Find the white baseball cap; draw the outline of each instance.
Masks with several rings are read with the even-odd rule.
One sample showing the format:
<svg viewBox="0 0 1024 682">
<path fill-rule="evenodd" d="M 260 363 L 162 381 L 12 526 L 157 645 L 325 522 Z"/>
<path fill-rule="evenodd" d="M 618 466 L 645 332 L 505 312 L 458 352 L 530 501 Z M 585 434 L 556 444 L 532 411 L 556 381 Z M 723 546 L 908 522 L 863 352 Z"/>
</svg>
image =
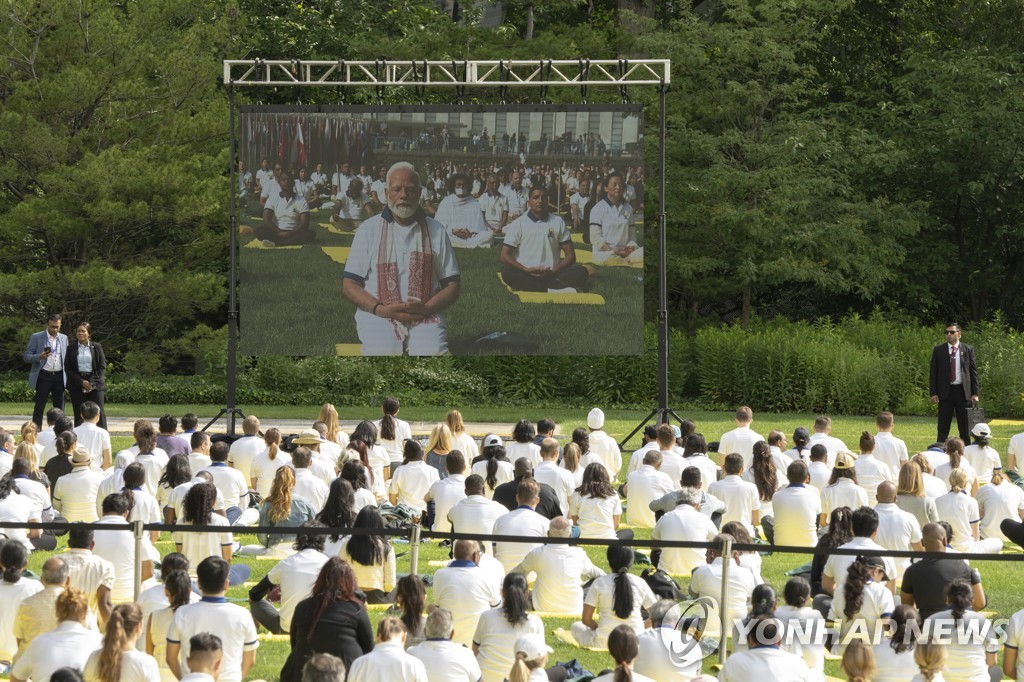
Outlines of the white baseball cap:
<svg viewBox="0 0 1024 682">
<path fill-rule="evenodd" d="M 534 634 L 520 636 L 516 641 L 514 651 L 517 654 L 521 653 L 525 656 L 526 660 L 534 660 L 542 657 L 549 653 L 553 653 L 553 649 L 547 645 L 543 637 Z"/>
<path fill-rule="evenodd" d="M 483 442 L 483 447 L 498 446 L 502 446 L 503 442 L 501 437 L 494 434 L 486 436 Z"/>
<path fill-rule="evenodd" d="M 982 438 L 987 438 L 991 436 L 991 431 L 989 426 L 985 423 L 976 423 L 971 432 L 973 435 Z"/>
</svg>

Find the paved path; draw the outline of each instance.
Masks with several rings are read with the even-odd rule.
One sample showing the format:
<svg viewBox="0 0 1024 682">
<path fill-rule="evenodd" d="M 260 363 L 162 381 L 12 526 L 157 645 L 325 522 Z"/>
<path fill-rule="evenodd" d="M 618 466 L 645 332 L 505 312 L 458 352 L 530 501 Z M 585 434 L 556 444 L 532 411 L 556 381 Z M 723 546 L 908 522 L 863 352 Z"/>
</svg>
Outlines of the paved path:
<svg viewBox="0 0 1024 682">
<path fill-rule="evenodd" d="M 510 438 L 515 423 L 466 423 L 466 430 L 470 435 L 482 437 L 490 433 L 494 433 Z M 262 428 L 277 427 L 285 434 L 296 433 L 312 426 L 312 420 L 289 419 L 269 419 L 261 420 Z M 108 417 L 108 429 L 111 434 L 129 436 L 133 434 L 133 427 L 136 417 Z M 23 423 L 32 419 L 30 415 L 0 415 L 0 427 L 18 434 Z M 437 422 L 409 422 L 414 435 L 428 435 Z M 210 427 L 209 432 L 222 433 L 227 431 L 227 418 L 222 418 Z M 355 420 L 340 420 L 341 428 L 350 434 L 359 421 Z M 241 420 L 236 420 L 236 433 L 241 434 Z M 200 419 L 200 427 L 204 425 L 213 415 Z M 155 427 L 158 419 L 150 418 Z"/>
</svg>

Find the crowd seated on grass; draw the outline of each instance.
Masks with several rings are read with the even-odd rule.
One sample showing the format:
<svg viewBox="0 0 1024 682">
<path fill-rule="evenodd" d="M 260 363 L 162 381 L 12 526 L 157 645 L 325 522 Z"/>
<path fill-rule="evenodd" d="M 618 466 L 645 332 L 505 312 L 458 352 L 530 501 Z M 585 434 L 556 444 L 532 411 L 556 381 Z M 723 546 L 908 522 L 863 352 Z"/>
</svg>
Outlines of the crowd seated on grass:
<svg viewBox="0 0 1024 682">
<path fill-rule="evenodd" d="M 160 561 L 155 535 L 143 538 L 143 592 L 133 604 L 134 547 L 126 534 L 75 527 L 68 534 L 67 549 L 42 563 L 41 581 L 25 573 L 30 554 L 55 550 L 57 536 L 8 529 L 0 553 L 0 662 L 15 680 L 62 678 L 75 668 L 89 680 L 242 680 L 256 663 L 258 628 L 291 641 L 281 680 L 372 680 L 564 680 L 569 671 L 548 658 L 554 641 L 611 654 L 596 680 L 699 680 L 704 647 L 727 646 L 734 650 L 718 679 L 824 680 L 826 659 L 839 657 L 850 680 L 996 680 L 1001 672 L 1024 681 L 1024 610 L 1011 616 L 1000 641 L 982 581 L 983 563 L 971 566 L 971 554 L 996 554 L 1024 537 L 1024 484 L 1014 468 L 1024 452 L 1024 433 L 1014 437 L 1003 461 L 986 424 L 975 425 L 971 446 L 954 437 L 916 455 L 897 437 L 894 416 L 883 411 L 852 452 L 832 431 L 826 416 L 793 433 L 793 449 L 777 428 L 765 439 L 752 429 L 753 411 L 737 409 L 735 429 L 721 435 L 717 451 L 694 423 L 645 429 L 642 446 L 626 461 L 596 407 L 562 448 L 551 420 L 517 423 L 509 441 L 487 433 L 479 450 L 457 410 L 432 429 L 425 449 L 398 415 L 398 400 L 387 399 L 379 422 L 361 422 L 350 435 L 341 430 L 336 408 L 325 404 L 312 428 L 291 437 L 248 416 L 235 443 L 213 442 L 200 431 L 181 439 L 175 419 L 161 418 L 160 434 L 144 419 L 134 425 L 135 445 L 110 457 L 79 449 L 67 419 L 51 409 L 44 432 L 22 427 L 9 472 L 0 479 L 0 518 L 6 522 L 65 517 L 114 525 L 165 520 L 182 528 L 171 535 L 175 550 Z M 452 558 L 429 578 L 397 574 L 396 547 L 383 530 L 402 524 L 473 536 L 446 542 Z M 779 595 L 761 576 L 761 552 L 723 548 L 728 544 L 818 548 L 811 564 L 794 569 Z M 639 528 L 656 540 L 709 542 L 709 548 L 668 548 L 650 553 L 664 583 L 640 578 L 633 565 L 648 558 L 627 546 Z M 249 609 L 230 603 L 226 590 L 247 580 L 251 567 L 234 559 L 240 553 L 273 562 L 264 579 L 248 586 Z M 680 599 L 684 594 L 725 613 L 726 631 L 719 631 L 719 615 L 687 619 Z M 284 532 L 259 536 L 260 544 L 240 548 L 234 537 L 253 525 L 282 527 Z M 603 561 L 566 542 L 579 537 L 609 540 Z M 912 560 L 878 555 L 887 550 L 924 550 L 934 555 Z M 373 631 L 368 605 L 394 609 Z M 36 462 L 42 442 L 53 450 L 44 478 Z M 576 621 L 566 630 L 545 627 L 548 615 Z M 651 589 L 674 582 L 674 600 Z M 729 582 L 729 602 L 719 608 L 723 579 Z M 491 536 L 518 536 L 530 542 L 492 541 Z M 217 531 L 188 532 L 188 526 L 215 526 Z M 955 636 L 942 641 L 937 623 Z M 788 635 L 811 630 L 810 640 Z"/>
</svg>

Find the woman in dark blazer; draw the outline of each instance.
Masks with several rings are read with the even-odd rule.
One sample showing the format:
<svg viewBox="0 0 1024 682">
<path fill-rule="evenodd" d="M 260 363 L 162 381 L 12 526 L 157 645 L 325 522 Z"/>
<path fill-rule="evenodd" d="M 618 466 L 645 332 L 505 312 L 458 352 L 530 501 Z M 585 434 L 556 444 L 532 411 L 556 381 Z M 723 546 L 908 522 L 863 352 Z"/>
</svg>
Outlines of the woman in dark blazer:
<svg viewBox="0 0 1024 682">
<path fill-rule="evenodd" d="M 296 606 L 290 628 L 291 651 L 281 671 L 280 682 L 301 682 L 302 669 L 307 660 L 315 653 L 328 653 L 343 659 L 347 671 L 355 659 L 374 648 L 373 631 L 364 602 L 356 596 L 356 583 L 355 576 L 349 564 L 338 557 L 331 557 L 323 567 L 309 597 Z"/>
<path fill-rule="evenodd" d="M 81 407 L 87 401 L 95 402 L 100 408 L 100 419 L 98 425 L 106 430 L 106 420 L 104 406 L 106 358 L 102 348 L 98 343 L 91 341 L 91 325 L 87 322 L 81 322 L 76 327 L 75 340 L 69 343 L 64 360 L 64 366 L 67 378 L 67 384 L 74 413 L 75 426 L 82 424 Z"/>
</svg>

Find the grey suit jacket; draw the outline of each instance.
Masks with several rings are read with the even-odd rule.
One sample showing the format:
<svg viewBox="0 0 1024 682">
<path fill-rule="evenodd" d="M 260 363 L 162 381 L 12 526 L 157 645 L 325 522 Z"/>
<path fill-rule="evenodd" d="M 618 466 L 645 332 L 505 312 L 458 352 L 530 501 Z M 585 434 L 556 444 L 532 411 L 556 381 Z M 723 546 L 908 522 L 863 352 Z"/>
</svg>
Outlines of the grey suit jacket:
<svg viewBox="0 0 1024 682">
<path fill-rule="evenodd" d="M 48 332 L 44 330 L 32 334 L 24 355 L 24 361 L 32 364 L 28 380 L 29 386 L 35 389 L 39 373 L 45 363 L 40 356 L 47 347 L 48 343 Z M 60 332 L 57 337 L 58 347 L 56 351 L 62 359 L 62 375 L 63 373 L 63 359 L 68 347 L 68 337 Z M 66 384 L 66 373 L 64 379 Z"/>
</svg>

